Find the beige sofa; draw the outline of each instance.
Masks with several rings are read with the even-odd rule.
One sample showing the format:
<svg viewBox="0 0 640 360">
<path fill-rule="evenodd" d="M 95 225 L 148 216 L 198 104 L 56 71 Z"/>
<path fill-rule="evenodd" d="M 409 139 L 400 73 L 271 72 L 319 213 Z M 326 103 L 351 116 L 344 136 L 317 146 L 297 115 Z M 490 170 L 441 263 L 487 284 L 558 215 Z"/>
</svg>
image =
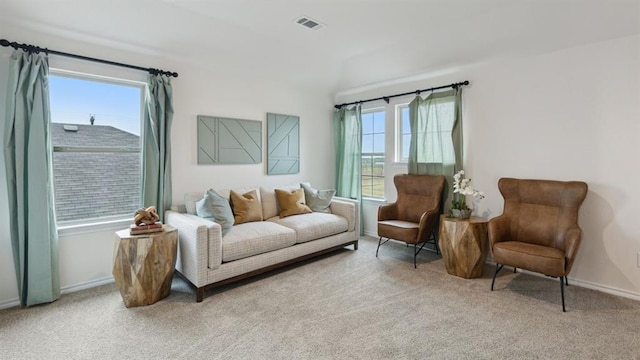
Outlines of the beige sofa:
<svg viewBox="0 0 640 360">
<path fill-rule="evenodd" d="M 172 207 L 165 215 L 165 223 L 178 229 L 179 245 L 176 272 L 196 289 L 196 301 L 202 302 L 205 290 L 239 280 L 351 245 L 357 250 L 359 235 L 359 212 L 357 201 L 334 197 L 330 206 L 330 213 L 317 212 L 280 218 L 274 189 L 282 189 L 291 190 L 297 186 L 288 186 L 270 188 L 258 187 L 250 189 L 236 189 L 237 193 L 249 190 L 257 190 L 262 208 L 264 220 L 234 225 L 223 238 L 220 225 L 196 215 L 196 202 L 203 197 L 204 191 L 185 194 L 185 204 Z M 220 194 L 228 198 L 229 190 L 216 191 Z"/>
</svg>

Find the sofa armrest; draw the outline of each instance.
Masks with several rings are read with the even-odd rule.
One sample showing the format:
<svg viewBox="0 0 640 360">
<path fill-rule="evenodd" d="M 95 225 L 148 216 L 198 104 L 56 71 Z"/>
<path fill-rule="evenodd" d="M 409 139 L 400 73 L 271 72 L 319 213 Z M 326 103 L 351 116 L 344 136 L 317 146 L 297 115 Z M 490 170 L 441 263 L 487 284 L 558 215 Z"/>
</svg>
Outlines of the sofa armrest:
<svg viewBox="0 0 640 360">
<path fill-rule="evenodd" d="M 381 221 L 388 220 L 397 219 L 398 217 L 397 213 L 398 207 L 396 202 L 392 203 L 391 203 L 380 205 L 378 208 L 378 216 L 377 214 L 378 219 L 376 220 Z"/>
<path fill-rule="evenodd" d="M 493 218 L 488 222 L 488 231 L 489 245 L 491 252 L 494 244 L 498 242 L 505 241 L 516 240 L 514 239 L 510 239 L 509 219 L 505 215 L 501 215 Z"/>
<path fill-rule="evenodd" d="M 439 208 L 438 206 L 422 214 L 419 221 L 419 227 L 418 238 L 420 242 L 425 242 L 430 240 L 432 233 L 437 236 L 440 216 Z"/>
<path fill-rule="evenodd" d="M 194 215 L 180 213 L 173 211 L 167 211 L 165 214 L 165 223 L 174 227 L 178 230 L 179 244 L 179 254 L 176 268 L 196 286 L 200 287 L 207 284 L 207 269 L 216 269 L 222 264 L 222 237 L 220 225 L 214 222 L 199 217 Z"/>
<path fill-rule="evenodd" d="M 569 273 L 572 267 L 578 249 L 580 245 L 582 236 L 582 232 L 580 228 L 576 226 L 568 229 L 564 235 L 563 244 L 563 249 L 565 252 L 566 263 L 565 268 L 565 275 Z"/>
<path fill-rule="evenodd" d="M 334 197 L 330 205 L 330 209 L 332 213 L 343 217 L 347 219 L 348 223 L 348 231 L 355 231 L 359 234 L 360 230 L 359 229 L 359 203 L 357 200 L 340 197 Z"/>
</svg>

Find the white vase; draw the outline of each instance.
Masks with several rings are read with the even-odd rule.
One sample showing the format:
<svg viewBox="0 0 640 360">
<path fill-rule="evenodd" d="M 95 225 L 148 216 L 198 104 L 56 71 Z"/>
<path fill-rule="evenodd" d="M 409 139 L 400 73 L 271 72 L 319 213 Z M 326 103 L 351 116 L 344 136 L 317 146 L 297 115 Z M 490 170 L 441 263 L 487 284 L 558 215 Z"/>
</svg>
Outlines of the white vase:
<svg viewBox="0 0 640 360">
<path fill-rule="evenodd" d="M 451 216 L 455 218 L 466 219 L 470 218 L 472 211 L 471 209 L 462 210 L 460 209 L 451 209 Z"/>
</svg>

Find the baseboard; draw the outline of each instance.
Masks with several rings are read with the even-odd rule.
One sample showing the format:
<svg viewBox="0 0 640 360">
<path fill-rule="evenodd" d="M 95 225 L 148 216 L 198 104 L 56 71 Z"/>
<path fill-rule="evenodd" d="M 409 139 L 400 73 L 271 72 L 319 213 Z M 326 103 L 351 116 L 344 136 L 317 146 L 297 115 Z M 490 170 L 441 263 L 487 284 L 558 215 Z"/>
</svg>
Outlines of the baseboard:
<svg viewBox="0 0 640 360">
<path fill-rule="evenodd" d="M 115 279 L 111 276 L 105 278 L 97 279 L 82 283 L 68 286 L 61 288 L 61 294 L 66 294 L 91 288 L 115 282 Z"/>
<path fill-rule="evenodd" d="M 97 279 L 90 281 L 78 284 L 68 286 L 61 288 L 61 294 L 67 294 L 91 288 L 115 282 L 115 279 L 112 277 L 104 277 L 106 278 Z M 0 302 L 0 310 L 18 306 L 20 306 L 19 298 L 15 298 Z"/>
<path fill-rule="evenodd" d="M 372 237 L 374 238 L 378 238 L 377 232 L 375 232 L 364 230 L 363 233 L 363 235 Z"/>
<path fill-rule="evenodd" d="M 603 285 L 597 284 L 591 282 L 580 280 L 575 279 L 568 277 L 570 285 L 575 285 L 590 289 L 595 290 L 614 295 L 640 301 L 640 293 L 630 292 L 632 291 L 625 290 Z"/>
<path fill-rule="evenodd" d="M 576 279 L 569 277 L 570 284 L 606 293 L 613 295 L 640 301 L 640 293 L 630 291 L 587 281 Z M 66 294 L 112 283 L 115 281 L 113 277 L 107 277 L 90 281 L 61 288 L 61 294 Z M 20 305 L 19 298 L 10 299 L 0 302 L 0 310 L 13 307 Z M 546 277 L 545 275 L 520 269 L 517 270 L 521 272 L 540 277 Z M 364 235 L 370 236 L 376 238 L 377 234 L 364 231 Z M 489 258 L 485 263 L 495 266 L 495 262 Z"/>
<path fill-rule="evenodd" d="M 21 305 L 20 304 L 19 298 L 14 298 L 16 299 L 11 299 L 0 302 L 0 310 L 9 308 L 13 307 Z"/>
<path fill-rule="evenodd" d="M 570 286 L 578 286 L 606 293 L 617 296 L 628 298 L 634 300 L 640 301 L 640 293 L 630 291 L 609 286 L 595 283 L 583 280 L 576 279 L 568 276 L 568 279 Z M 543 274 L 517 268 L 517 271 L 530 275 L 539 277 L 544 278 L 549 278 Z M 491 259 L 488 259 L 485 263 L 494 266 L 497 264 Z"/>
<path fill-rule="evenodd" d="M 630 291 L 609 286 L 572 278 L 568 277 L 570 285 L 574 285 L 606 293 L 613 295 L 627 298 L 635 300 L 640 301 L 640 293 Z M 545 277 L 545 275 L 520 269 L 517 271 L 529 274 L 534 276 Z M 363 234 L 377 239 L 378 237 L 377 233 L 365 230 Z M 490 265 L 495 266 L 495 262 L 491 259 L 489 257 L 485 263 Z"/>
</svg>

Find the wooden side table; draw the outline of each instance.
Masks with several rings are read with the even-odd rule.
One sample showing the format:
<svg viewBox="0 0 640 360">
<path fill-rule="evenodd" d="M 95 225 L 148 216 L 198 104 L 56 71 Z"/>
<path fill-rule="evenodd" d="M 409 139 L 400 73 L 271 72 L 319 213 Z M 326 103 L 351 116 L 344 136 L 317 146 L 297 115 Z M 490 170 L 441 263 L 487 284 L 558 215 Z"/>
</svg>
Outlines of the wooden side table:
<svg viewBox="0 0 640 360">
<path fill-rule="evenodd" d="M 114 250 L 114 256 L 113 275 L 126 307 L 132 307 L 152 304 L 169 295 L 176 261 L 177 247 L 177 229 L 164 224 L 162 232 L 137 235 L 130 235 L 129 229 L 116 232 L 116 238 Z"/>
<path fill-rule="evenodd" d="M 474 278 L 481 277 L 487 254 L 488 243 L 487 226 L 487 221 L 479 217 L 473 217 L 469 219 L 463 219 L 453 218 L 442 215 L 440 219 L 439 241 L 439 245 L 445 264 L 446 269 L 449 274 L 469 279 Z"/>
</svg>

